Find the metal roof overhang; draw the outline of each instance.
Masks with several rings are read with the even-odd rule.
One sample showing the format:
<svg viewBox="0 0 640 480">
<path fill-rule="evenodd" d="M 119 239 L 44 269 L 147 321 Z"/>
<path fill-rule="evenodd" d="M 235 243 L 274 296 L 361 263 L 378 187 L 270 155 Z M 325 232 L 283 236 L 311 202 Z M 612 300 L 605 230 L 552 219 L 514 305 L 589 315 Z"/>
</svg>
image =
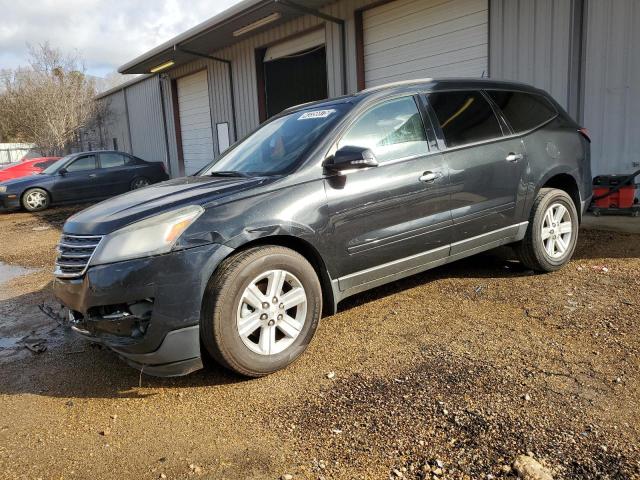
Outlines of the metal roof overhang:
<svg viewBox="0 0 640 480">
<path fill-rule="evenodd" d="M 207 56 L 213 52 L 238 42 L 263 31 L 271 29 L 288 21 L 306 14 L 310 14 L 322 17 L 329 21 L 342 22 L 342 20 L 320 13 L 317 9 L 331 2 L 326 0 L 244 0 L 236 5 L 164 43 L 120 67 L 118 71 L 124 74 L 149 73 L 152 69 L 170 61 L 174 62 L 171 69 L 194 60 L 194 55 Z M 275 13 L 279 13 L 279 18 L 264 25 L 251 30 L 241 35 L 234 36 L 234 32 L 242 28 L 257 22 Z"/>
</svg>

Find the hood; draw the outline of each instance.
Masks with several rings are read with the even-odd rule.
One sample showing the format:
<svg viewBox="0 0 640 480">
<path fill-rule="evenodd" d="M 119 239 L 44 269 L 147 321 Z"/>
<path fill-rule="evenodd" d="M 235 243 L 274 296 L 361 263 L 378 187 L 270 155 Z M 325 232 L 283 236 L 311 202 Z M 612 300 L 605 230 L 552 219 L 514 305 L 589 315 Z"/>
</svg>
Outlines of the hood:
<svg viewBox="0 0 640 480">
<path fill-rule="evenodd" d="M 184 177 L 163 182 L 115 197 L 92 206 L 74 215 L 68 219 L 63 228 L 64 233 L 88 235 L 102 235 L 107 234 L 148 217 L 188 205 L 201 205 L 205 207 L 230 195 L 249 190 L 269 182 L 270 178 L 260 177 L 249 178 L 239 177 L 226 178 L 214 177 Z"/>
</svg>

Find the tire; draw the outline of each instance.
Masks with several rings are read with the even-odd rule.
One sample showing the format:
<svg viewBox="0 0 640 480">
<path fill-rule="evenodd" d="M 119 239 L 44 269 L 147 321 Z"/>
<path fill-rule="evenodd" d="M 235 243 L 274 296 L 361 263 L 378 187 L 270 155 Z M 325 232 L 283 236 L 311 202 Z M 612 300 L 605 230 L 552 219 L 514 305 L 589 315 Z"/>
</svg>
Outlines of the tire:
<svg viewBox="0 0 640 480">
<path fill-rule="evenodd" d="M 26 190 L 22 196 L 21 202 L 24 209 L 30 212 L 35 212 L 44 210 L 48 208 L 50 204 L 50 198 L 49 194 L 46 190 L 39 188 L 33 188 Z"/>
<path fill-rule="evenodd" d="M 260 377 L 284 368 L 293 362 L 305 351 L 317 329 L 322 310 L 322 291 L 318 277 L 314 269 L 304 257 L 291 249 L 277 246 L 259 246 L 239 253 L 225 260 L 210 280 L 204 295 L 200 325 L 201 341 L 206 350 L 202 357 L 208 354 L 222 366 L 242 375 L 250 377 Z M 283 288 L 268 290 L 279 280 Z M 299 302 L 304 296 L 304 303 Z"/>
<path fill-rule="evenodd" d="M 521 262 L 527 267 L 535 271 L 544 272 L 556 271 L 568 263 L 574 253 L 577 241 L 579 225 L 577 210 L 571 197 L 564 191 L 558 189 L 542 188 L 538 194 L 533 205 L 526 234 L 523 240 L 515 245 L 515 250 Z M 560 222 L 556 222 L 560 216 Z"/>
<path fill-rule="evenodd" d="M 151 185 L 151 181 L 148 178 L 144 177 L 137 177 L 132 180 L 130 186 L 130 190 L 136 190 Z"/>
</svg>

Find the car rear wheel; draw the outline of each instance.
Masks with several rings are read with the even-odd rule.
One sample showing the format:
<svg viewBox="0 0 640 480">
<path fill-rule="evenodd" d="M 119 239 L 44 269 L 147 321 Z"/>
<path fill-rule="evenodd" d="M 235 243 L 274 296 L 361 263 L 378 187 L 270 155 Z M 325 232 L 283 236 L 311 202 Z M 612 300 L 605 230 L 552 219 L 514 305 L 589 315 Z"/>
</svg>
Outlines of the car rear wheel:
<svg viewBox="0 0 640 480">
<path fill-rule="evenodd" d="M 145 187 L 151 184 L 150 180 L 148 178 L 144 177 L 137 177 L 131 182 L 130 189 L 134 190 Z"/>
<path fill-rule="evenodd" d="M 42 189 L 38 188 L 33 188 L 28 190 L 23 194 L 22 199 L 22 204 L 26 211 L 34 212 L 44 210 L 49 206 L 50 202 L 50 198 L 48 192 Z"/>
<path fill-rule="evenodd" d="M 314 269 L 305 258 L 293 250 L 277 246 L 261 246 L 244 251 L 226 260 L 220 267 L 209 283 L 205 295 L 201 320 L 201 340 L 207 352 L 221 365 L 245 376 L 258 377 L 280 370 L 296 360 L 306 349 L 316 330 L 322 310 L 322 295 L 320 283 Z"/>
<path fill-rule="evenodd" d="M 565 192 L 559 189 L 543 188 L 538 194 L 534 203 L 525 238 L 515 246 L 515 250 L 523 264 L 536 271 L 549 272 L 557 270 L 569 262 L 575 250 L 578 234 L 579 224 L 577 210 L 571 197 Z"/>
</svg>

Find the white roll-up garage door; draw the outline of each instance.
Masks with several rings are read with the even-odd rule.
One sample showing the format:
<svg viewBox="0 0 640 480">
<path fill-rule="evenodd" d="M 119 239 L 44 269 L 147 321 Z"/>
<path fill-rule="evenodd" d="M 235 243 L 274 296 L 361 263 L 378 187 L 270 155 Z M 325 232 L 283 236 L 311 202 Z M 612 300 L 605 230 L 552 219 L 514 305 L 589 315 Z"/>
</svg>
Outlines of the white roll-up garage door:
<svg viewBox="0 0 640 480">
<path fill-rule="evenodd" d="M 177 79 L 177 88 L 180 124 L 185 171 L 186 176 L 194 173 L 213 160 L 214 152 L 207 72 L 203 71 Z"/>
<path fill-rule="evenodd" d="M 480 77 L 488 71 L 488 0 L 397 0 L 363 12 L 363 29 L 365 81 L 367 87 L 402 80 L 430 77 Z"/>
</svg>

